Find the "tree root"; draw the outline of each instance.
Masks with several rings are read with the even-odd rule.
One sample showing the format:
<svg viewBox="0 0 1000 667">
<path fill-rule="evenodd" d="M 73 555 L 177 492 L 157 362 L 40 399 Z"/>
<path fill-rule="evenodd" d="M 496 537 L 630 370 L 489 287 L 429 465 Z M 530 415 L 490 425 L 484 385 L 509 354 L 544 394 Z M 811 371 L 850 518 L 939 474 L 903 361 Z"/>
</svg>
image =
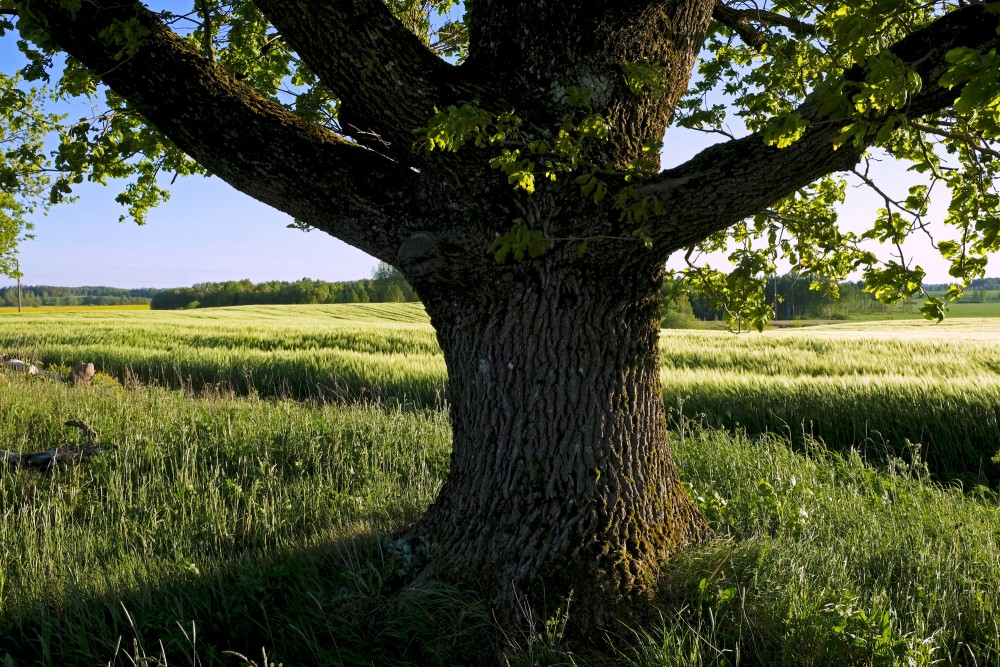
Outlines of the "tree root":
<svg viewBox="0 0 1000 667">
<path fill-rule="evenodd" d="M 83 421 L 69 420 L 64 425 L 81 429 L 89 441 L 83 445 L 66 444 L 50 450 L 32 453 L 19 453 L 0 449 L 0 460 L 4 460 L 10 468 L 21 467 L 40 469 L 50 469 L 53 465 L 75 463 L 100 451 L 98 433 Z"/>
</svg>

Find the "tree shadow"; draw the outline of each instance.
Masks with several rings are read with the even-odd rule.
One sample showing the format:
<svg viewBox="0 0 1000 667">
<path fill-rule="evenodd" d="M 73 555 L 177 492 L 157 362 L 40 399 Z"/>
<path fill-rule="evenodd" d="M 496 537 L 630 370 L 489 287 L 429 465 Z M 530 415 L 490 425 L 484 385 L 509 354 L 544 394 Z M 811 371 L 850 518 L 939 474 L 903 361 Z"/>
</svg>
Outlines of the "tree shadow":
<svg viewBox="0 0 1000 667">
<path fill-rule="evenodd" d="M 422 556 L 405 543 L 369 536 L 342 539 L 321 546 L 236 559 L 201 573 L 193 567 L 152 588 L 143 584 L 105 596 L 87 595 L 61 596 L 59 603 L 41 602 L 0 621 L 0 663 L 3 667 L 96 665 L 204 665 L 428 665 L 487 664 L 497 660 L 500 636 L 485 601 L 473 592 L 434 582 L 411 585 L 412 573 Z"/>
</svg>

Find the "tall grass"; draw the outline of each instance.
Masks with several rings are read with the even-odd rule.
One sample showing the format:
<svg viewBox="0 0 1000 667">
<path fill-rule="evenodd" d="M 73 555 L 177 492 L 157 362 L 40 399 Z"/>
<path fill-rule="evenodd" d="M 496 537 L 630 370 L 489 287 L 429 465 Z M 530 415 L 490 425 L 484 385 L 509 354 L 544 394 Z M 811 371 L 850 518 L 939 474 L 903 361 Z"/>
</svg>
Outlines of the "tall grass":
<svg viewBox="0 0 1000 667">
<path fill-rule="evenodd" d="M 786 435 L 801 445 L 807 437 L 818 438 L 834 449 L 858 448 L 874 460 L 905 454 L 918 443 L 933 472 L 949 477 L 962 477 L 971 483 L 1000 481 L 1000 468 L 991 460 L 1000 449 L 1000 350 L 997 319 L 961 319 L 934 325 L 921 321 L 873 322 L 739 335 L 716 331 L 664 331 L 660 341 L 665 404 L 689 416 L 702 415 L 710 426 Z M 42 313 L 0 319 L 0 355 L 18 356 L 42 363 L 67 365 L 86 360 L 118 378 L 194 390 L 234 391 L 241 394 L 433 407 L 441 404 L 446 380 L 444 363 L 428 318 L 419 304 L 347 304 L 330 306 L 263 306 L 182 311 Z"/>
<path fill-rule="evenodd" d="M 220 663 L 222 648 L 258 655 L 261 647 L 314 664 L 339 664 L 327 643 L 338 636 L 324 627 L 341 604 L 375 604 L 380 594 L 377 577 L 390 578 L 399 567 L 375 537 L 415 518 L 433 498 L 447 467 L 448 424 L 441 413 L 276 403 L 224 396 L 190 399 L 179 393 L 153 388 L 128 391 L 105 385 L 80 390 L 5 374 L 0 377 L 0 403 L 4 408 L 0 439 L 8 449 L 46 449 L 76 436 L 60 426 L 68 416 L 85 420 L 97 429 L 106 449 L 98 458 L 47 474 L 28 470 L 0 471 L 0 665 L 8 652 L 19 664 L 94 664 L 110 660 L 121 637 L 134 657 L 133 639 L 153 655 L 161 643 L 168 656 L 184 656 L 191 648 L 185 635 L 194 623 L 204 645 L 194 650 L 212 664 Z M 309 646 L 300 651 L 301 632 L 312 633 Z M 312 623 L 307 629 L 291 627 L 298 622 Z M 364 629 L 346 627 L 347 635 Z M 347 566 L 356 560 L 359 572 Z"/>
<path fill-rule="evenodd" d="M 813 442 L 798 454 L 783 440 L 712 431 L 687 423 L 673 438 L 683 477 L 718 533 L 717 539 L 674 558 L 662 573 L 658 623 L 612 628 L 588 647 L 565 643 L 557 617 L 538 635 L 504 636 L 493 625 L 487 602 L 472 592 L 412 579 L 433 547 L 394 540 L 389 535 L 424 511 L 447 472 L 449 425 L 443 412 L 269 401 L 228 395 L 195 397 L 154 387 L 126 390 L 108 384 L 81 389 L 0 373 L 0 439 L 8 449 L 41 449 L 77 436 L 60 425 L 67 418 L 84 419 L 99 431 L 106 450 L 99 458 L 53 472 L 0 471 L 0 665 L 244 665 L 230 651 L 264 664 L 309 665 L 414 665 L 489 664 L 501 653 L 508 664 L 595 664 L 594 644 L 617 665 L 865 665 L 996 664 L 1000 659 L 1000 514 L 995 492 L 942 487 L 930 480 L 919 460 L 898 461 L 876 470 L 854 455 L 840 456 Z"/>
<path fill-rule="evenodd" d="M 271 306 L 132 313 L 41 313 L 22 318 L 0 318 L 0 350 L 7 355 L 36 360 L 45 364 L 72 365 L 82 360 L 93 361 L 98 368 L 117 377 L 200 391 L 206 388 L 283 397 L 336 399 L 350 401 L 379 400 L 428 406 L 440 403 L 445 373 L 436 339 L 420 304 L 349 304 L 333 306 Z"/>
<path fill-rule="evenodd" d="M 698 427 L 678 443 L 677 454 L 694 497 L 721 535 L 716 543 L 674 559 L 664 580 L 674 595 L 694 601 L 670 618 L 665 632 L 692 638 L 702 656 L 715 656 L 718 648 L 730 660 L 742 655 L 751 663 L 798 665 L 871 665 L 996 664 L 1000 659 L 1000 518 L 996 494 L 981 488 L 974 494 L 932 483 L 920 458 L 892 459 L 887 467 L 874 470 L 856 454 L 840 455 L 812 442 L 804 454 L 794 452 L 778 437 L 727 436 Z M 657 637 L 659 647 L 673 642 Z M 644 655 L 657 654 L 647 644 Z"/>
</svg>

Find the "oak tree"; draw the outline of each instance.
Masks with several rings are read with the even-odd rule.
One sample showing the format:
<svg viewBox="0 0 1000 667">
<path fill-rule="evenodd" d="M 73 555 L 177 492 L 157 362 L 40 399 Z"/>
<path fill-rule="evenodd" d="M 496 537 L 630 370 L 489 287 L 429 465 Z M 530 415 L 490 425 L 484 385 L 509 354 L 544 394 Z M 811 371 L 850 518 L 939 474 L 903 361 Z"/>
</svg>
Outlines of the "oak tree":
<svg viewBox="0 0 1000 667">
<path fill-rule="evenodd" d="M 27 206 L 44 186 L 50 203 L 72 196 L 75 182 L 129 178 L 119 198 L 136 218 L 165 195 L 164 176 L 211 173 L 249 195 L 401 269 L 425 303 L 447 363 L 453 444 L 450 473 L 437 499 L 409 533 L 435 546 L 426 575 L 471 584 L 487 594 L 503 614 L 542 613 L 573 591 L 576 620 L 601 624 L 617 605 L 648 596 L 660 563 L 711 533 L 682 486 L 670 452 L 660 382 L 658 293 L 671 253 L 728 248 L 735 266 L 727 275 L 692 264 L 687 277 L 719 296 L 735 319 L 759 326 L 770 313 L 758 289 L 781 257 L 830 288 L 851 271 L 862 271 L 878 296 L 889 301 L 919 293 L 923 271 L 900 256 L 880 257 L 868 241 L 899 248 L 908 235 L 924 233 L 951 263 L 956 293 L 984 271 L 987 254 L 998 249 L 997 140 L 1000 135 L 1000 3 L 957 0 L 467 0 L 463 8 L 451 0 L 205 0 L 155 7 L 119 0 L 5 0 L 2 26 L 27 57 L 25 66 L 0 83 L 8 122 L 20 113 L 31 132 L 51 130 L 60 136 L 52 154 L 28 132 L 23 142 L 9 134 L 0 181 Z M 878 191 L 886 203 L 865 232 L 848 231 L 836 218 L 847 175 Z M 713 133 L 721 140 L 680 165 L 661 171 L 661 154 L 671 154 L 671 125 Z M 866 167 L 878 155 L 903 160 L 914 169 L 914 184 L 903 196 L 880 186 Z M 46 96 L 87 98 L 104 110 L 86 118 L 50 119 L 30 114 Z M 948 199 L 945 238 L 926 224 L 931 191 Z M 930 299 L 925 312 L 937 317 L 943 304 Z"/>
</svg>

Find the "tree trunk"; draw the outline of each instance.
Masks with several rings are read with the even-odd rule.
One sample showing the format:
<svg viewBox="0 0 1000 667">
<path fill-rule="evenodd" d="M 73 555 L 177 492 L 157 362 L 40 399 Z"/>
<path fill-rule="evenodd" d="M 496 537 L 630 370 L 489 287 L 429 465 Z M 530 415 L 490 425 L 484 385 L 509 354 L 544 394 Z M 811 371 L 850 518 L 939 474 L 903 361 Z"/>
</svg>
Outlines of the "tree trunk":
<svg viewBox="0 0 1000 667">
<path fill-rule="evenodd" d="M 437 545 L 431 568 L 435 576 L 470 584 L 489 594 L 502 620 L 542 621 L 572 593 L 571 622 L 586 629 L 613 619 L 626 606 L 647 601 L 659 566 L 678 549 L 702 539 L 710 531 L 680 482 L 668 442 L 658 365 L 660 267 L 621 267 L 602 279 L 568 267 L 550 258 L 506 271 L 520 274 L 481 283 L 473 296 L 450 294 L 426 299 L 448 365 L 453 441 L 451 472 L 437 499 L 415 530 Z"/>
</svg>

